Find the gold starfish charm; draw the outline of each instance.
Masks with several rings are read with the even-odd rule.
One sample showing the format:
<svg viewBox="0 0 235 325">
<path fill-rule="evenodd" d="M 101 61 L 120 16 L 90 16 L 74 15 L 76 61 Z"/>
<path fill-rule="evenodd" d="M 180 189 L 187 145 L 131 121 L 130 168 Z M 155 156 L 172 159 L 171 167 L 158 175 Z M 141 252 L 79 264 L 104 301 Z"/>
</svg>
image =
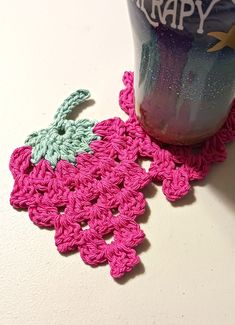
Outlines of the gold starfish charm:
<svg viewBox="0 0 235 325">
<path fill-rule="evenodd" d="M 229 31 L 228 33 L 222 32 L 211 32 L 206 35 L 211 36 L 217 38 L 219 41 L 216 45 L 209 49 L 208 48 L 208 52 L 213 52 L 218 51 L 226 47 L 229 47 L 235 50 L 235 24 Z"/>
</svg>

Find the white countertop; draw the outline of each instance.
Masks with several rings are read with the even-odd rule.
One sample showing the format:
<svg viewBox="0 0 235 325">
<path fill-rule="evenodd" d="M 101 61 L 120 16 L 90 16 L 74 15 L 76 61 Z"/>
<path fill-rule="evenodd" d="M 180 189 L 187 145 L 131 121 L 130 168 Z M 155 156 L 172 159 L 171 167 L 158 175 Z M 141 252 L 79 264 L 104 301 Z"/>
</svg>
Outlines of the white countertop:
<svg viewBox="0 0 235 325">
<path fill-rule="evenodd" d="M 117 282 L 110 277 L 108 266 L 93 269 L 83 263 L 77 253 L 65 258 L 58 253 L 54 244 L 54 231 L 41 230 L 32 224 L 26 213 L 13 210 L 8 201 L 13 182 L 8 167 L 9 157 L 14 148 L 23 145 L 26 136 L 33 131 L 48 126 L 57 107 L 65 97 L 78 88 L 89 88 L 96 103 L 83 112 L 82 116 L 96 118 L 100 120 L 118 115 L 124 117 L 118 105 L 118 94 L 123 85 L 121 81 L 123 70 L 133 70 L 133 56 L 132 38 L 125 1 L 40 0 L 10 0 L 0 2 L 0 106 L 1 125 L 0 130 L 0 236 L 1 240 L 0 259 L 0 325 L 60 325 L 64 324 L 141 325 L 235 325 L 235 144 L 228 146 L 228 159 L 225 163 L 215 166 L 206 180 L 195 184 L 195 190 L 189 196 L 173 206 L 165 199 L 159 186 L 154 197 L 148 198 L 150 213 L 139 219 L 148 239 L 138 250 L 143 264 L 138 267 L 129 275 Z"/>
</svg>

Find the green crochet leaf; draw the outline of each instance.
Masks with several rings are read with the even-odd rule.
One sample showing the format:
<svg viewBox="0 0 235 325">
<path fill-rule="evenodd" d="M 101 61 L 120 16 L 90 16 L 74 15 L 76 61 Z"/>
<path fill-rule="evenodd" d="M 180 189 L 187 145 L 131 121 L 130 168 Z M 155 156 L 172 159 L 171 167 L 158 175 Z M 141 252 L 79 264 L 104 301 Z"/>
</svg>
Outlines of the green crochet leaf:
<svg viewBox="0 0 235 325">
<path fill-rule="evenodd" d="M 85 90 L 78 90 L 65 100 L 64 102 L 58 110 L 55 116 L 55 121 L 47 129 L 43 129 L 37 132 L 32 133 L 26 140 L 25 144 L 32 147 L 32 157 L 31 159 L 32 163 L 36 164 L 43 158 L 49 161 L 52 167 L 55 168 L 59 160 L 66 160 L 72 163 L 75 163 L 77 154 L 82 153 L 91 153 L 90 144 L 93 140 L 97 140 L 100 138 L 92 132 L 96 122 L 87 119 L 83 119 L 78 121 L 68 120 L 66 118 L 69 113 L 76 107 L 90 97 L 89 91 Z"/>
</svg>

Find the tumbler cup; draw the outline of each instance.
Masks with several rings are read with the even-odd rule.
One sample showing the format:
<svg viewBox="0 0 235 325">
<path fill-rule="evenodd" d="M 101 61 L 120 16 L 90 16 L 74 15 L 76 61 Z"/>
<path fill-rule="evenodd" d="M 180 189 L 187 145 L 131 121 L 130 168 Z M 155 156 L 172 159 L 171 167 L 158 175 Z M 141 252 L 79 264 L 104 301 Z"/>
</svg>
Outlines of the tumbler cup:
<svg viewBox="0 0 235 325">
<path fill-rule="evenodd" d="M 225 121 L 230 110 L 235 91 L 235 1 L 228 0 L 127 0 L 132 25 L 135 50 L 135 96 L 136 112 L 143 127 L 150 135 L 159 140 L 166 143 L 186 145 L 199 143 L 217 132 Z"/>
</svg>

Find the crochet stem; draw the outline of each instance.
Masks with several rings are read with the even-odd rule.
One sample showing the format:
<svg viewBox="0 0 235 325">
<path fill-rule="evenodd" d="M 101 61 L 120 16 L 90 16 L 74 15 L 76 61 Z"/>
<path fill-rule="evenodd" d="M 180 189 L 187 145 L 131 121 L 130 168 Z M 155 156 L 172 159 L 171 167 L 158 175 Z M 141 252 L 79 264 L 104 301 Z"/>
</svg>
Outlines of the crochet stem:
<svg viewBox="0 0 235 325">
<path fill-rule="evenodd" d="M 74 108 L 78 106 L 85 101 L 90 97 L 90 93 L 88 90 L 84 89 L 80 89 L 70 95 L 63 103 L 58 109 L 56 114 L 54 118 L 54 125 L 56 125 L 58 127 L 62 126 L 64 121 L 68 115 L 70 113 L 71 113 Z"/>
</svg>

